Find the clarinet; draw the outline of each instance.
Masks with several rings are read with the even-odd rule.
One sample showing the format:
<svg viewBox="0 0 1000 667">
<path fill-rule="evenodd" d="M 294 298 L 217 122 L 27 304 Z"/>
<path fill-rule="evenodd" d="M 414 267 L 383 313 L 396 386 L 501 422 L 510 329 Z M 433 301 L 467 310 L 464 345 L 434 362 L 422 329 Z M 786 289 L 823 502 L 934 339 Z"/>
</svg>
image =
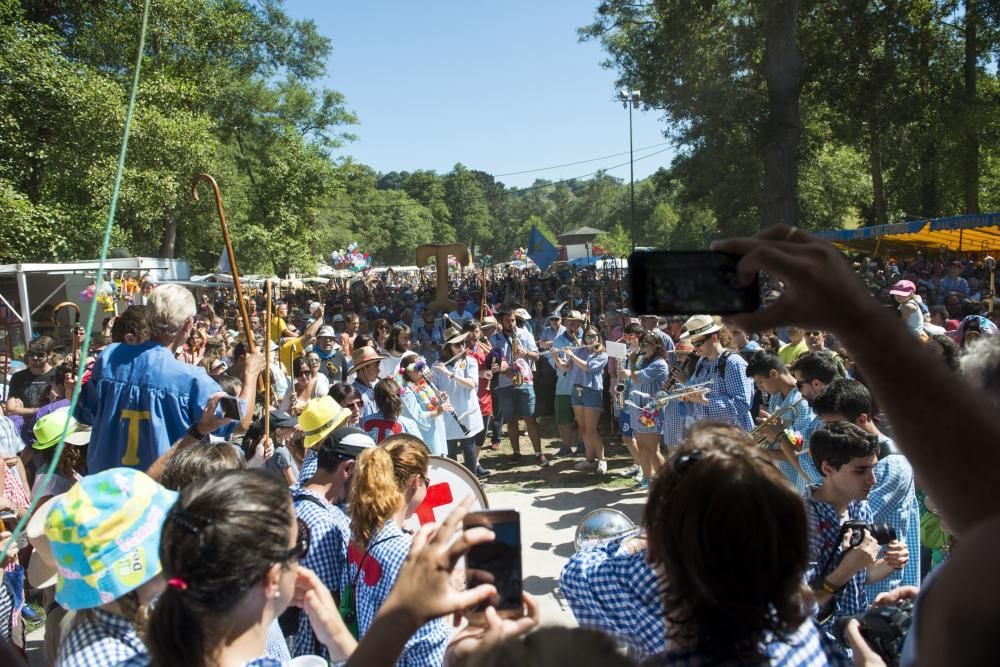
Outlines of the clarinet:
<svg viewBox="0 0 1000 667">
<path fill-rule="evenodd" d="M 425 380 L 428 386 L 434 394 L 440 405 L 443 405 L 446 401 L 443 393 L 433 384 L 430 370 L 426 367 L 419 371 Z M 455 421 L 466 437 L 469 435 L 469 430 L 461 421 L 457 413 L 452 409 L 446 411 Z"/>
</svg>

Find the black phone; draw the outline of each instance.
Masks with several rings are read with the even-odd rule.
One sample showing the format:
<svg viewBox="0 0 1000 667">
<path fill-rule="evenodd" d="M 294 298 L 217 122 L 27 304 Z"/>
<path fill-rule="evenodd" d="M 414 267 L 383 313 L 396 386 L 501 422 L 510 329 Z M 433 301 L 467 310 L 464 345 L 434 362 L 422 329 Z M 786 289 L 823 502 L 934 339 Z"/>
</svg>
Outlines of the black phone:
<svg viewBox="0 0 1000 667">
<path fill-rule="evenodd" d="M 241 420 L 244 415 L 238 398 L 230 396 L 227 396 L 220 398 L 219 403 L 223 417 L 235 420 Z"/>
<path fill-rule="evenodd" d="M 740 255 L 708 251 L 636 251 L 630 255 L 628 264 L 633 311 L 640 314 L 671 315 L 692 315 L 699 314 L 720 315 L 752 312 L 760 307 L 759 275 L 748 285 L 741 285 L 737 268 Z"/>
<path fill-rule="evenodd" d="M 493 531 L 496 537 L 493 541 L 473 546 L 466 554 L 466 586 L 471 588 L 484 583 L 492 583 L 497 591 L 497 595 L 475 607 L 467 614 L 471 617 L 483 614 L 488 606 L 493 606 L 501 617 L 515 618 L 524 616 L 520 523 L 519 513 L 514 510 L 485 510 L 468 513 L 464 519 L 464 528 L 485 527 Z"/>
</svg>

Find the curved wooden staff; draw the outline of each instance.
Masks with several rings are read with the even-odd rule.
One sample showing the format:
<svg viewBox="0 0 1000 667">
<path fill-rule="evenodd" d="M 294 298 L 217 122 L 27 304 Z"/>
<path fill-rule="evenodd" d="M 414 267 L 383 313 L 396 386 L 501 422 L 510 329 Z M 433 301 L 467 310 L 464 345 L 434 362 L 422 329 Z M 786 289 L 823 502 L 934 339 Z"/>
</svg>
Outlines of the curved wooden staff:
<svg viewBox="0 0 1000 667">
<path fill-rule="evenodd" d="M 247 340 L 247 348 L 250 353 L 256 352 L 256 346 L 251 326 L 245 297 L 241 285 L 235 256 L 226 220 L 221 197 L 221 193 L 216 181 L 212 176 L 206 173 L 202 173 L 195 176 L 192 183 L 192 196 L 195 201 L 199 200 L 197 188 L 199 180 L 205 180 L 212 186 L 230 266 L 231 274 L 234 281 L 234 288 L 243 326 L 243 330 Z"/>
<path fill-rule="evenodd" d="M 57 317 L 60 310 L 68 307 L 75 311 L 75 320 L 70 324 L 69 328 L 71 341 L 72 359 L 72 367 L 75 373 L 77 368 L 78 352 L 78 343 L 75 329 L 79 325 L 80 317 L 80 308 L 75 302 L 66 301 L 58 304 L 53 308 L 52 319 L 53 327 L 57 329 L 59 325 Z"/>
<path fill-rule="evenodd" d="M 264 432 L 267 437 L 270 437 L 270 425 L 269 421 L 271 408 L 271 375 L 270 342 L 268 338 L 265 344 L 264 403 Z M 268 278 L 265 282 L 266 320 L 269 328 L 272 315 L 272 297 L 271 282 Z"/>
</svg>

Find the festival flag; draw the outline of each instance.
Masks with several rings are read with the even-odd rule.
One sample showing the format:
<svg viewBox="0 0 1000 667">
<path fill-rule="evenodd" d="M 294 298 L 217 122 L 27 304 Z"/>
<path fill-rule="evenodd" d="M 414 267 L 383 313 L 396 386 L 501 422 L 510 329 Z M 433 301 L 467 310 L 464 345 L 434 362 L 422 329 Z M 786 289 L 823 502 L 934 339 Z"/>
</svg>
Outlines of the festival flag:
<svg viewBox="0 0 1000 667">
<path fill-rule="evenodd" d="M 532 226 L 531 232 L 529 238 L 527 254 L 530 259 L 543 271 L 559 258 L 559 250 L 538 230 L 536 226 Z"/>
<path fill-rule="evenodd" d="M 231 273 L 231 267 L 227 249 L 224 245 L 220 254 L 217 266 L 217 273 Z"/>
</svg>

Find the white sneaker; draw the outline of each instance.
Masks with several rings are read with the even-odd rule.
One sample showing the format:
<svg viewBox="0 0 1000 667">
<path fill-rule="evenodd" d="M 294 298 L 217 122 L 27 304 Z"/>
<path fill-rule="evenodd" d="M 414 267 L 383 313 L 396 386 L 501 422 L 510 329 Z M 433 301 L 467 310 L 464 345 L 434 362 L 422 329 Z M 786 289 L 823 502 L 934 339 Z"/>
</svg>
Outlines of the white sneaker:
<svg viewBox="0 0 1000 667">
<path fill-rule="evenodd" d="M 620 476 L 625 477 L 634 477 L 637 473 L 641 475 L 641 467 L 637 464 L 635 464 L 620 472 Z"/>
<path fill-rule="evenodd" d="M 574 469 L 580 471 L 588 471 L 594 469 L 596 462 L 589 460 L 583 460 L 574 465 Z"/>
<path fill-rule="evenodd" d="M 641 467 L 632 478 L 633 481 L 637 483 L 641 483 L 643 481 L 644 477 Z"/>
<path fill-rule="evenodd" d="M 598 475 L 603 475 L 607 473 L 607 460 L 599 460 L 596 467 L 596 471 Z"/>
</svg>

